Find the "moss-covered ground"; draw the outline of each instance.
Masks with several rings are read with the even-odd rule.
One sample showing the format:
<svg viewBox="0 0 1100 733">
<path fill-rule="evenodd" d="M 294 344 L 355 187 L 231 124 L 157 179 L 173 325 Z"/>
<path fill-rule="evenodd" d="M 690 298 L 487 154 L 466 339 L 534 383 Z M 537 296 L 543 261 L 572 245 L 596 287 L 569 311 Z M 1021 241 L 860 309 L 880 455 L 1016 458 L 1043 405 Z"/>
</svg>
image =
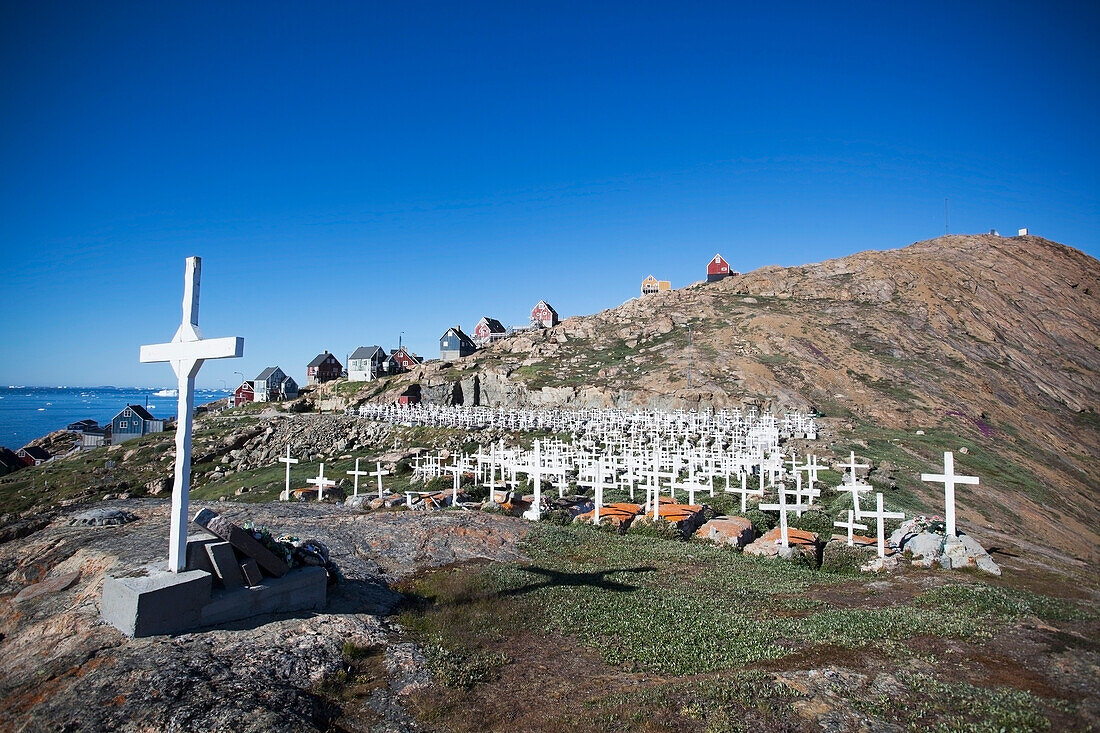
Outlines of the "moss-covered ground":
<svg viewBox="0 0 1100 733">
<path fill-rule="evenodd" d="M 1034 674 L 1043 664 L 1006 654 L 1003 639 L 1037 625 L 1096 630 L 1097 615 L 1086 602 L 989 583 L 977 575 L 911 571 L 891 579 L 840 576 L 792 563 L 751 558 L 718 546 L 541 524 L 534 527 L 523 544 L 526 563 L 478 564 L 431 570 L 403 584 L 408 600 L 398 620 L 423 647 L 436 674 L 436 686 L 415 696 L 412 708 L 429 728 L 446 730 L 816 730 L 811 712 L 833 704 L 847 716 L 869 716 L 905 730 L 1075 730 L 1083 695 Z M 832 669 L 835 680 L 816 684 L 810 670 Z M 1086 635 L 1071 635 L 1080 650 L 1097 650 Z M 1002 673 L 990 677 L 985 658 L 993 655 Z"/>
</svg>

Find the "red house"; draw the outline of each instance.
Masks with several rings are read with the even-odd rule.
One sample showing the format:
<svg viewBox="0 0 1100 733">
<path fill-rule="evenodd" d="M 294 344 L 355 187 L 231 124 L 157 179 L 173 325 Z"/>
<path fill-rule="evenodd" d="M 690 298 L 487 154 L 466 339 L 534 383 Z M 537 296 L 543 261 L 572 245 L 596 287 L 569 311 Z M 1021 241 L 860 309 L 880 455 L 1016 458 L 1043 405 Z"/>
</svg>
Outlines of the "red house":
<svg viewBox="0 0 1100 733">
<path fill-rule="evenodd" d="M 337 379 L 342 376 L 343 367 L 339 361 L 330 353 L 326 350 L 307 365 L 307 383 L 313 385 Z"/>
<path fill-rule="evenodd" d="M 420 404 L 421 400 L 421 390 L 420 386 L 414 384 L 409 387 L 398 397 L 397 404 L 401 406 L 408 406 Z"/>
<path fill-rule="evenodd" d="M 390 374 L 396 374 L 406 372 L 424 361 L 419 357 L 409 353 L 403 346 L 397 350 L 393 350 L 390 354 L 383 362 L 383 371 Z"/>
<path fill-rule="evenodd" d="M 728 263 L 720 254 L 716 254 L 714 258 L 708 263 L 707 274 L 707 282 L 713 282 L 718 281 L 726 277 L 739 274 L 731 269 Z"/>
<path fill-rule="evenodd" d="M 558 313 L 544 300 L 540 300 L 532 310 L 530 319 L 532 326 L 547 328 L 551 328 L 559 323 Z"/>
<path fill-rule="evenodd" d="M 477 324 L 473 330 L 472 339 L 478 346 L 484 346 L 507 335 L 507 330 L 499 320 L 487 317 L 483 317 Z"/>
<path fill-rule="evenodd" d="M 254 388 L 251 382 L 245 381 L 234 391 L 234 406 L 239 407 L 244 404 L 255 401 L 255 395 Z"/>
<path fill-rule="evenodd" d="M 25 466 L 36 466 L 41 464 L 50 459 L 50 455 L 45 449 L 35 446 L 27 446 L 15 452 Z"/>
</svg>

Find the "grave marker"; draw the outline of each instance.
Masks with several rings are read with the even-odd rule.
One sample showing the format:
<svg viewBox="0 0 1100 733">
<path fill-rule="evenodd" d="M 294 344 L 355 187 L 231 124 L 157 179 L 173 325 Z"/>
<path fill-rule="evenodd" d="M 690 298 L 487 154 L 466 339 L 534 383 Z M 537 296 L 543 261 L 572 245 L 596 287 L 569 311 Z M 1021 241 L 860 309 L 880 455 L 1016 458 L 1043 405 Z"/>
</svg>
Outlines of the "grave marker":
<svg viewBox="0 0 1100 733">
<path fill-rule="evenodd" d="M 957 536 L 955 518 L 955 484 L 974 485 L 979 485 L 979 477 L 958 475 L 954 474 L 953 452 L 944 452 L 944 474 L 935 474 L 921 473 L 921 480 L 928 482 L 939 482 L 944 484 L 945 498 L 945 514 L 946 536 Z"/>
<path fill-rule="evenodd" d="M 336 482 L 324 476 L 324 463 L 322 462 L 319 469 L 319 473 L 317 477 L 312 479 L 307 479 L 306 483 L 317 485 L 318 495 L 318 501 L 323 500 L 323 493 L 325 489 L 335 486 Z"/>
<path fill-rule="evenodd" d="M 355 467 L 353 471 L 347 471 L 346 474 L 354 476 L 353 491 L 353 496 L 358 496 L 358 487 L 360 476 L 368 476 L 372 474 L 360 470 L 359 466 L 360 462 L 360 458 L 355 458 Z"/>
<path fill-rule="evenodd" d="M 277 460 L 286 464 L 285 481 L 285 490 L 280 496 L 280 500 L 289 501 L 290 495 L 290 475 L 291 465 L 299 463 L 299 459 L 291 458 L 290 449 L 290 444 L 288 443 L 286 447 L 287 452 L 285 457 L 281 457 Z"/>
<path fill-rule="evenodd" d="M 191 444 L 194 410 L 195 377 L 206 359 L 235 358 L 243 356 L 244 340 L 240 337 L 204 339 L 198 325 L 201 261 L 200 257 L 187 257 L 185 269 L 182 322 L 171 342 L 140 346 L 139 360 L 144 363 L 170 362 L 178 381 L 178 393 L 175 464 L 170 527 L 169 570 L 174 573 L 183 572 L 186 564 L 186 545 L 190 483 Z"/>
</svg>

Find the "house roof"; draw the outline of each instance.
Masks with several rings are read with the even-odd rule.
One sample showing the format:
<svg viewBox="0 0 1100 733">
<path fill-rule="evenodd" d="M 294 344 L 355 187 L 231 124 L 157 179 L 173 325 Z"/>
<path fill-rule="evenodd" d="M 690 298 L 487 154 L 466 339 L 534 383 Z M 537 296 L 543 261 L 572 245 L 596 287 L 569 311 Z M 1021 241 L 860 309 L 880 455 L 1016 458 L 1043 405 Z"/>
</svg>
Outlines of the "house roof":
<svg viewBox="0 0 1100 733">
<path fill-rule="evenodd" d="M 440 338 L 441 340 L 447 336 L 448 334 L 453 332 L 464 344 L 476 349 L 476 346 L 472 340 L 458 327 L 451 327 Z"/>
<path fill-rule="evenodd" d="M 277 366 L 273 367 L 267 367 L 258 375 L 254 381 L 266 381 L 273 375 L 276 370 L 280 370 L 281 371 L 280 367 Z"/>
<path fill-rule="evenodd" d="M 38 446 L 26 446 L 21 449 L 25 454 L 37 460 L 47 460 L 51 457 L 48 451 Z"/>
<path fill-rule="evenodd" d="M 246 391 L 254 391 L 253 383 L 246 380 L 239 385 L 234 392 L 243 390 Z"/>
<path fill-rule="evenodd" d="M 15 470 L 23 468 L 23 463 L 14 452 L 6 448 L 0 447 L 0 465 L 7 467 L 10 470 Z"/>
<path fill-rule="evenodd" d="M 137 416 L 145 420 L 155 420 L 157 419 L 142 406 L 138 405 L 128 404 L 124 410 L 114 416 L 118 417 L 125 409 L 129 409 Z"/>
<path fill-rule="evenodd" d="M 381 352 L 384 357 L 385 352 L 380 346 L 375 345 L 373 346 L 361 346 L 351 353 L 349 359 L 374 359 L 376 352 Z"/>
<path fill-rule="evenodd" d="M 329 352 L 325 351 L 313 359 L 306 367 L 317 367 L 321 365 L 331 356 L 335 361 L 335 357 Z"/>
<path fill-rule="evenodd" d="M 486 324 L 488 326 L 491 333 L 505 333 L 507 329 L 503 325 L 499 320 L 487 317 L 483 317 L 482 319 Z"/>
<path fill-rule="evenodd" d="M 556 310 L 548 303 L 544 300 L 540 300 L 532 310 L 536 310 L 541 306 L 545 308 L 555 315 L 558 315 Z"/>
</svg>

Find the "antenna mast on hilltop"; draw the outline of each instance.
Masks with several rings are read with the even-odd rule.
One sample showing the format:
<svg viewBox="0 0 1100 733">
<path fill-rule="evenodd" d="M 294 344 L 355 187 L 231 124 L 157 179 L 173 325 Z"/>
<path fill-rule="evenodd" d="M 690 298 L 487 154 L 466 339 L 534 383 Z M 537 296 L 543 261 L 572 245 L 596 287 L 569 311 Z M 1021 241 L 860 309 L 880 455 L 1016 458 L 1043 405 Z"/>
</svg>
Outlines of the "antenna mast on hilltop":
<svg viewBox="0 0 1100 733">
<path fill-rule="evenodd" d="M 949 217 L 948 198 L 945 197 L 944 203 L 945 211 L 945 235 L 949 235 Z"/>
</svg>

